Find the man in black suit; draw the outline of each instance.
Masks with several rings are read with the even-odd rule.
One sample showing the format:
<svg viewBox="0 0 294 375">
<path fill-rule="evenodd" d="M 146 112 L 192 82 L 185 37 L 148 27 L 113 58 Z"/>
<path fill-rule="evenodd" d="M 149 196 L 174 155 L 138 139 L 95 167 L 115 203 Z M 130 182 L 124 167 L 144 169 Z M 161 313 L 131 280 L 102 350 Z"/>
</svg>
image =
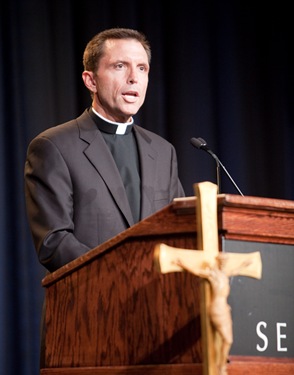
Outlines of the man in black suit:
<svg viewBox="0 0 294 375">
<path fill-rule="evenodd" d="M 147 88 L 151 56 L 150 45 L 143 34 L 131 29 L 116 28 L 103 31 L 92 38 L 86 47 L 83 59 L 84 65 L 83 80 L 92 97 L 92 106 L 76 119 L 46 130 L 32 140 L 28 148 L 25 173 L 26 202 L 29 222 L 38 256 L 42 265 L 52 272 L 167 205 L 176 197 L 184 196 L 184 191 L 178 177 L 177 157 L 174 147 L 161 137 L 134 124 L 133 117 L 143 104 Z"/>
</svg>

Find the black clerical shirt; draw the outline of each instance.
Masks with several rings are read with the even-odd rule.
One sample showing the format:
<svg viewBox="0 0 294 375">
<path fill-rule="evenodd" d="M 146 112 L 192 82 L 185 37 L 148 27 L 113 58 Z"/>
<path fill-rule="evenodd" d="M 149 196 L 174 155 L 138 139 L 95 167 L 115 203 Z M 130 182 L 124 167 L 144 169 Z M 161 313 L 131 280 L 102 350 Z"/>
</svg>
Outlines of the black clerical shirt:
<svg viewBox="0 0 294 375">
<path fill-rule="evenodd" d="M 125 188 L 135 223 L 140 220 L 141 192 L 141 188 L 140 167 L 138 155 L 137 145 L 133 130 L 133 123 L 127 124 L 121 124 L 110 122 L 94 113 L 92 107 L 88 112 L 95 122 L 111 152 L 120 173 Z"/>
</svg>

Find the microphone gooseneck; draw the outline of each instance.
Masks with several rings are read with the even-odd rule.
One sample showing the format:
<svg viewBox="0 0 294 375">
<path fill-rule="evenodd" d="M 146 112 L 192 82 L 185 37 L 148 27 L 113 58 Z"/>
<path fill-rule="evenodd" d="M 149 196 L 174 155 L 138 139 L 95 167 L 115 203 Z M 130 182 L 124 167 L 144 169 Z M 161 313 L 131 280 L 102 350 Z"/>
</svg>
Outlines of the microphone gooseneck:
<svg viewBox="0 0 294 375">
<path fill-rule="evenodd" d="M 199 149 L 201 149 L 207 152 L 208 153 L 215 159 L 217 167 L 217 182 L 219 193 L 220 191 L 220 179 L 219 166 L 221 166 L 224 171 L 231 181 L 238 192 L 241 196 L 245 196 L 243 194 L 229 173 L 225 167 L 221 162 L 215 153 L 207 146 L 207 142 L 202 138 L 198 137 L 200 138 L 191 138 L 190 143 L 195 147 Z"/>
</svg>

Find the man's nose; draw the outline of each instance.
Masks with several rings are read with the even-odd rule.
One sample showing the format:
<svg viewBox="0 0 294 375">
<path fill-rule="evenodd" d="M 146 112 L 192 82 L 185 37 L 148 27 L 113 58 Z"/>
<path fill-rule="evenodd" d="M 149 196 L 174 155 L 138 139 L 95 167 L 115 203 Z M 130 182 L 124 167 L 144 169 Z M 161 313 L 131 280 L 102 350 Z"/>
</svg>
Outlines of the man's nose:
<svg viewBox="0 0 294 375">
<path fill-rule="evenodd" d="M 136 69 L 132 68 L 129 73 L 128 82 L 128 83 L 133 84 L 138 82 L 138 71 L 137 73 Z"/>
</svg>

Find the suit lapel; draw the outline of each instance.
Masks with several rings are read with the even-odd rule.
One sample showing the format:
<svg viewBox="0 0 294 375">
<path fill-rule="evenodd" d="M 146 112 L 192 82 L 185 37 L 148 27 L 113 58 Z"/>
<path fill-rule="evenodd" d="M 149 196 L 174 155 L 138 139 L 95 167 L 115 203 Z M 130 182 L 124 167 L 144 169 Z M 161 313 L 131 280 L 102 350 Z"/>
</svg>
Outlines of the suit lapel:
<svg viewBox="0 0 294 375">
<path fill-rule="evenodd" d="M 78 122 L 80 130 L 80 138 L 87 142 L 88 146 L 85 148 L 84 153 L 88 159 L 93 165 L 107 186 L 114 200 L 126 219 L 130 226 L 134 224 L 130 207 L 123 183 L 119 172 L 111 154 L 100 132 L 87 112 L 85 112 L 78 118 Z"/>
</svg>

